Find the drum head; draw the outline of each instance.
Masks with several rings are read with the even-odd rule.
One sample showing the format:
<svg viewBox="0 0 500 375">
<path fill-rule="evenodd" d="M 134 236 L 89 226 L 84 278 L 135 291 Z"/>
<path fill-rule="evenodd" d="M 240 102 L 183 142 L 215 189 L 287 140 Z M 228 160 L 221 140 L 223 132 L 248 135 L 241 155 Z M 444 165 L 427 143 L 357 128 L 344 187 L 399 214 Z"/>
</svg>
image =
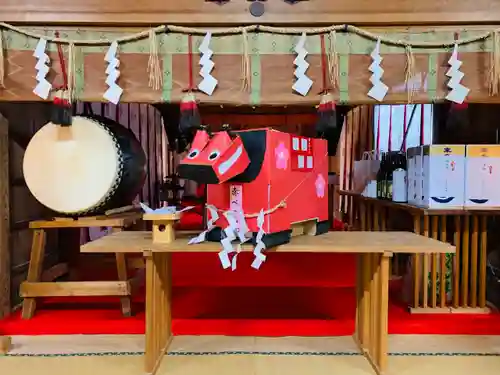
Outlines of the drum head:
<svg viewBox="0 0 500 375">
<path fill-rule="evenodd" d="M 55 211 L 68 214 L 76 214 L 93 208 L 106 198 L 119 176 L 120 165 L 119 152 L 112 136 L 98 121 L 82 117 L 74 117 L 72 127 L 65 129 L 70 132 L 68 137 L 61 138 L 60 127 L 51 123 L 46 124 L 32 138 L 25 152 L 23 163 L 24 178 L 29 189 L 38 201 L 47 207 Z"/>
</svg>

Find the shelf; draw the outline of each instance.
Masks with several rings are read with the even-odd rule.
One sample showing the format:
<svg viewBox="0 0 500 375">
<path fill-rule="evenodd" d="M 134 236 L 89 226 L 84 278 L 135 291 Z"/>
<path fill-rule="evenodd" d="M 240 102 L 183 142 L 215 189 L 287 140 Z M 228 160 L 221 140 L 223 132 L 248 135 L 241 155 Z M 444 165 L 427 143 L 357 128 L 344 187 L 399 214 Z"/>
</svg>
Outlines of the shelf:
<svg viewBox="0 0 500 375">
<path fill-rule="evenodd" d="M 479 209 L 473 208 L 425 208 L 412 205 L 405 203 L 399 203 L 375 198 L 365 197 L 358 193 L 343 190 L 338 192 L 342 196 L 350 196 L 363 201 L 374 204 L 379 206 L 406 211 L 415 215 L 459 215 L 463 216 L 482 215 L 492 215 L 490 216 L 500 215 L 500 208 Z"/>
</svg>

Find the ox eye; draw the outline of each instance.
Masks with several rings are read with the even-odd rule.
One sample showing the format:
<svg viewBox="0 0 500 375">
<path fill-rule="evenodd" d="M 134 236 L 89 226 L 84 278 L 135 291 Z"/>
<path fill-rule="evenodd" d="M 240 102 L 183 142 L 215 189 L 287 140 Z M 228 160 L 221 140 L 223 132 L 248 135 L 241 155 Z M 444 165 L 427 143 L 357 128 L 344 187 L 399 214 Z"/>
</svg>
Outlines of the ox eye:
<svg viewBox="0 0 500 375">
<path fill-rule="evenodd" d="M 200 151 L 198 149 L 194 149 L 192 150 L 191 150 L 187 157 L 189 159 L 193 159 L 197 157 L 199 155 Z"/>
<path fill-rule="evenodd" d="M 209 160 L 212 161 L 219 157 L 220 153 L 218 150 L 215 150 L 211 152 L 208 157 Z"/>
</svg>

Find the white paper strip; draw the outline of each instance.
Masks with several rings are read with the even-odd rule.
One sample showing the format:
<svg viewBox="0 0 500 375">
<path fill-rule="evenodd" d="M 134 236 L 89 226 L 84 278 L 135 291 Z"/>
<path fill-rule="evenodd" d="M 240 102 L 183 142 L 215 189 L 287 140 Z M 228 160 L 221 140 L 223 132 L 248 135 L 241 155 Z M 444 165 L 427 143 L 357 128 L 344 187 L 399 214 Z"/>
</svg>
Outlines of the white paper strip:
<svg viewBox="0 0 500 375">
<path fill-rule="evenodd" d="M 152 209 L 144 203 L 143 202 L 139 202 L 140 206 L 143 210 L 145 213 L 152 214 L 170 214 L 181 213 L 192 209 L 195 206 L 188 206 L 180 210 L 176 210 L 178 209 L 174 206 L 170 206 L 162 207 L 156 209 Z"/>
<path fill-rule="evenodd" d="M 218 83 L 217 79 L 210 74 L 213 69 L 215 64 L 211 59 L 214 52 L 210 49 L 211 33 L 207 32 L 203 40 L 198 49 L 201 54 L 201 57 L 199 63 L 201 67 L 199 74 L 203 77 L 203 80 L 199 83 L 198 88 L 201 91 L 210 96 L 212 95 Z"/>
<path fill-rule="evenodd" d="M 294 74 L 297 79 L 291 88 L 302 96 L 306 96 L 310 90 L 312 86 L 313 82 L 306 74 L 309 64 L 305 59 L 308 54 L 308 52 L 305 47 L 307 37 L 306 33 L 302 33 L 300 38 L 294 49 L 297 54 L 297 56 L 294 61 L 294 64 L 296 67 Z"/>
<path fill-rule="evenodd" d="M 223 248 L 219 253 L 219 257 L 223 268 L 226 269 L 230 267 L 234 270 L 236 269 L 236 260 L 230 261 L 229 255 L 237 250 L 233 249 L 232 241 L 236 239 L 236 231 L 238 227 L 235 212 L 227 211 L 223 213 L 229 225 L 224 229 L 225 238 L 220 241 Z"/>
<path fill-rule="evenodd" d="M 110 102 L 116 105 L 119 101 L 122 94 L 123 94 L 123 90 L 117 83 L 120 73 L 118 69 L 120 65 L 120 63 L 116 55 L 118 50 L 118 43 L 115 41 L 112 43 L 105 56 L 105 61 L 108 62 L 108 65 L 105 72 L 107 75 L 106 83 L 109 87 L 104 94 L 103 97 Z"/>
<path fill-rule="evenodd" d="M 381 43 L 379 38 L 374 49 L 370 55 L 373 61 L 369 68 L 370 72 L 372 72 L 372 76 L 370 77 L 370 81 L 373 86 L 369 91 L 367 95 L 372 98 L 378 101 L 382 101 L 386 95 L 389 89 L 387 85 L 382 82 L 382 78 L 384 71 L 380 65 L 383 59 L 380 53 L 380 47 Z"/>
<path fill-rule="evenodd" d="M 462 63 L 458 58 L 458 46 L 459 45 L 455 44 L 454 49 L 448 63 L 450 67 L 446 74 L 450 79 L 447 84 L 450 89 L 446 98 L 446 99 L 455 103 L 462 104 L 466 98 L 470 90 L 470 89 L 461 84 L 461 82 L 465 74 L 459 70 L 462 64 Z"/>
<path fill-rule="evenodd" d="M 37 70 L 36 78 L 37 82 L 38 82 L 33 91 L 34 94 L 43 99 L 46 100 L 49 96 L 52 87 L 51 83 L 47 81 L 46 77 L 50 70 L 49 63 L 50 65 L 50 60 L 49 56 L 45 52 L 47 44 L 46 40 L 41 37 L 38 43 L 33 54 L 38 60 L 34 68 Z"/>
<path fill-rule="evenodd" d="M 263 228 L 264 224 L 264 212 L 262 208 L 257 218 L 257 222 L 258 232 L 256 238 L 256 246 L 253 253 L 255 257 L 252 263 L 251 267 L 255 269 L 259 269 L 262 264 L 266 259 L 266 257 L 263 253 L 263 250 L 265 250 L 265 245 L 262 240 L 265 233 Z"/>
<path fill-rule="evenodd" d="M 208 214 L 207 229 L 201 233 L 196 237 L 193 238 L 189 240 L 188 245 L 200 243 L 205 241 L 206 237 L 206 234 L 212 230 L 215 226 L 215 223 L 219 218 L 218 212 L 216 207 L 212 205 L 205 205 L 208 210 Z"/>
</svg>

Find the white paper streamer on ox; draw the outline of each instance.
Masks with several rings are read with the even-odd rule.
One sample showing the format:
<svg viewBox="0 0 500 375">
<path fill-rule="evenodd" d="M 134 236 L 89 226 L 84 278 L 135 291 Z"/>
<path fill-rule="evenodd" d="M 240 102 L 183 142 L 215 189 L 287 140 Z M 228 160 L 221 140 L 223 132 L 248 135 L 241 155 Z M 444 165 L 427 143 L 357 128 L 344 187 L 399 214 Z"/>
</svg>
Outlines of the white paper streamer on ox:
<svg viewBox="0 0 500 375">
<path fill-rule="evenodd" d="M 256 238 L 256 245 L 253 252 L 255 257 L 252 263 L 251 267 L 255 269 L 259 269 L 262 264 L 266 259 L 266 255 L 263 254 L 263 250 L 266 248 L 264 243 L 262 240 L 265 233 L 263 228 L 264 224 L 264 212 L 262 208 L 257 218 L 257 225 L 259 229 Z"/>
<path fill-rule="evenodd" d="M 105 61 L 108 61 L 108 66 L 105 72 L 107 76 L 106 83 L 109 87 L 104 94 L 103 97 L 110 102 L 117 105 L 123 92 L 123 89 L 116 83 L 120 75 L 119 66 L 120 66 L 120 62 L 116 55 L 118 51 L 118 43 L 115 41 L 112 43 L 105 56 Z"/>
<path fill-rule="evenodd" d="M 308 52 L 305 47 L 306 42 L 307 38 L 306 33 L 302 33 L 300 38 L 294 49 L 297 54 L 297 56 L 294 61 L 294 64 L 296 67 L 294 74 L 297 79 L 291 88 L 302 96 L 306 96 L 310 90 L 313 84 L 313 82 L 306 74 L 309 64 L 305 59 L 308 54 Z"/>
<path fill-rule="evenodd" d="M 223 248 L 218 254 L 223 268 L 226 269 L 230 267 L 234 271 L 236 267 L 237 256 L 241 248 L 239 244 L 236 251 L 233 247 L 232 243 L 237 237 L 237 233 L 238 225 L 235 212 L 227 211 L 223 213 L 228 223 L 228 226 L 224 230 L 225 237 L 220 242 Z M 234 252 L 238 252 L 233 257 L 232 261 L 229 259 L 229 255 Z"/>
<path fill-rule="evenodd" d="M 211 36 L 212 36 L 210 32 L 207 32 L 203 40 L 198 49 L 201 54 L 201 57 L 199 61 L 201 68 L 199 73 L 204 79 L 199 83 L 198 88 L 201 91 L 210 96 L 212 95 L 219 81 L 211 75 L 211 73 L 215 65 L 215 63 L 211 60 L 213 52 L 210 48 Z"/>
<path fill-rule="evenodd" d="M 38 60 L 34 68 L 37 70 L 36 78 L 37 82 L 38 82 L 33 91 L 34 94 L 43 99 L 47 99 L 49 95 L 52 88 L 51 83 L 47 81 L 46 77 L 50 70 L 49 63 L 50 65 L 50 57 L 45 53 L 46 49 L 47 41 L 41 37 L 38 43 L 33 54 Z"/>
<path fill-rule="evenodd" d="M 212 205 L 205 205 L 208 210 L 208 216 L 207 229 L 201 233 L 197 236 L 191 239 L 188 243 L 188 245 L 200 243 L 205 241 L 206 237 L 206 234 L 212 230 L 215 226 L 215 223 L 219 218 L 218 212 L 216 207 Z"/>
</svg>

